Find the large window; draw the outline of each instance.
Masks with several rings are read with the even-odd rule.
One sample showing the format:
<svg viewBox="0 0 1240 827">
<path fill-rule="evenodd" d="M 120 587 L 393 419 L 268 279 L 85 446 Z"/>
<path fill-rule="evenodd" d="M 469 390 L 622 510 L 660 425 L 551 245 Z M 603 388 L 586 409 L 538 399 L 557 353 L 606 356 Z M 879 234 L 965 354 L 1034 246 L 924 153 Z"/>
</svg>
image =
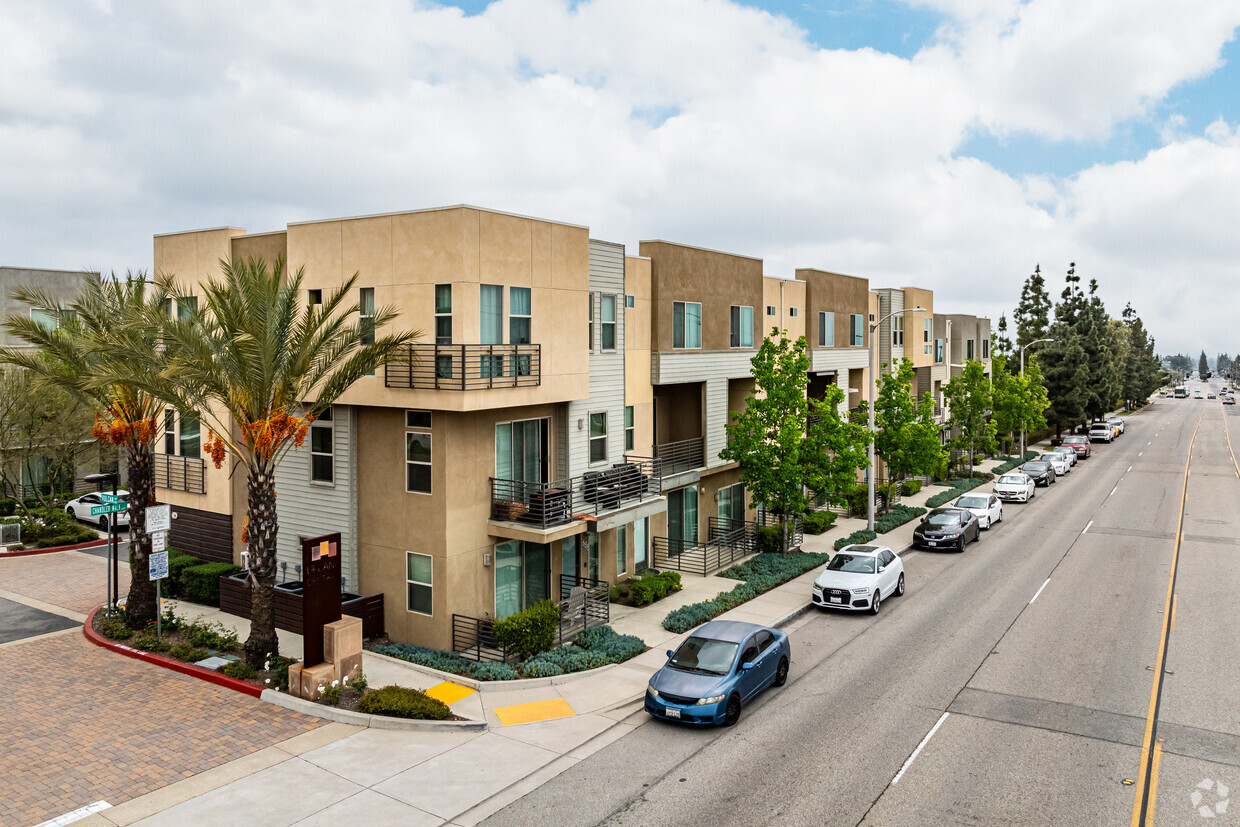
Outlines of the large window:
<svg viewBox="0 0 1240 827">
<path fill-rule="evenodd" d="M 627 547 L 629 530 L 627 525 L 622 525 L 617 527 L 616 536 L 616 569 L 617 575 L 623 575 L 627 573 L 628 569 L 628 551 Z"/>
<path fill-rule="evenodd" d="M 593 464 L 607 461 L 608 456 L 607 445 L 607 415 L 604 411 L 600 413 L 590 413 L 589 418 L 589 462 Z"/>
<path fill-rule="evenodd" d="M 745 519 L 744 496 L 744 486 L 738 483 L 718 490 L 718 516 L 721 523 L 720 529 L 724 531 L 729 530 L 728 522 L 733 521 L 741 522 Z"/>
<path fill-rule="evenodd" d="M 498 345 L 503 343 L 503 286 L 482 284 L 480 288 L 480 343 L 486 345 Z M 503 376 L 503 355 L 489 354 L 480 357 L 480 375 L 484 378 Z"/>
<path fill-rule="evenodd" d="M 985 360 L 989 358 L 989 339 L 981 339 L 981 359 Z"/>
<path fill-rule="evenodd" d="M 975 358 L 974 349 L 974 339 L 967 339 L 965 345 L 966 343 L 966 359 L 971 360 Z"/>
<path fill-rule="evenodd" d="M 904 342 L 905 323 L 902 315 L 897 315 L 892 317 L 892 324 L 891 328 L 892 334 L 892 346 L 902 346 Z"/>
<path fill-rule="evenodd" d="M 432 435 L 429 431 L 430 427 L 430 416 L 429 412 L 413 411 L 406 411 L 406 428 L 418 430 L 406 430 L 406 492 L 432 494 Z"/>
<path fill-rule="evenodd" d="M 55 315 L 36 308 L 30 308 L 30 317 L 33 322 L 44 330 L 49 331 L 56 330 L 59 326 L 59 320 Z"/>
<path fill-rule="evenodd" d="M 428 555 L 411 552 L 407 552 L 407 611 L 427 615 L 432 615 L 433 599 L 433 558 Z"/>
<path fill-rule="evenodd" d="M 687 546 L 696 545 L 698 538 L 698 522 L 697 518 L 698 502 L 698 487 L 694 485 L 668 492 L 668 536 L 670 540 L 681 541 Z"/>
<path fill-rule="evenodd" d="M 495 619 L 502 619 L 550 597 L 549 583 L 550 574 L 548 546 L 543 544 L 513 540 L 495 545 Z M 566 545 L 573 541 L 571 537 L 563 541 Z"/>
<path fill-rule="evenodd" d="M 934 354 L 934 360 L 937 364 L 943 362 L 945 358 L 945 340 L 942 338 L 936 338 L 934 344 L 935 349 Z"/>
<path fill-rule="evenodd" d="M 497 479 L 534 483 L 543 482 L 543 440 L 545 419 L 528 420 L 497 424 L 495 432 L 495 475 Z"/>
<path fill-rule="evenodd" d="M 509 327 L 509 343 L 514 345 L 531 343 L 531 310 L 532 306 L 531 289 L 527 287 L 510 287 Z"/>
<path fill-rule="evenodd" d="M 701 348 L 701 304 L 694 302 L 673 302 L 673 348 Z"/>
<path fill-rule="evenodd" d="M 177 318 L 182 321 L 188 320 L 196 313 L 197 307 L 197 297 L 193 296 L 177 297 Z"/>
<path fill-rule="evenodd" d="M 601 333 L 601 349 L 605 351 L 616 350 L 616 297 L 612 295 L 602 295 L 600 309 Z"/>
<path fill-rule="evenodd" d="M 186 457 L 200 457 L 200 422 L 197 416 L 193 414 L 182 414 L 180 424 L 179 455 Z"/>
<path fill-rule="evenodd" d="M 834 321 L 834 312 L 820 312 L 818 315 L 818 346 L 823 347 L 835 347 Z"/>
<path fill-rule="evenodd" d="M 730 323 L 730 346 L 744 348 L 753 346 L 753 308 L 748 306 L 731 306 Z"/>
<path fill-rule="evenodd" d="M 435 345 L 447 345 L 452 343 L 453 331 L 452 308 L 452 284 L 436 284 L 435 289 Z"/>
<path fill-rule="evenodd" d="M 855 347 L 864 346 L 865 342 L 864 337 L 864 329 L 865 321 L 863 316 L 859 314 L 852 314 L 850 317 L 850 345 Z"/>
<path fill-rule="evenodd" d="M 625 451 L 634 451 L 635 439 L 634 412 L 634 406 L 626 406 L 624 415 L 625 419 Z"/>
<path fill-rule="evenodd" d="M 328 407 L 310 426 L 311 476 L 312 481 L 329 483 L 334 481 L 333 433 L 332 410 Z"/>
</svg>

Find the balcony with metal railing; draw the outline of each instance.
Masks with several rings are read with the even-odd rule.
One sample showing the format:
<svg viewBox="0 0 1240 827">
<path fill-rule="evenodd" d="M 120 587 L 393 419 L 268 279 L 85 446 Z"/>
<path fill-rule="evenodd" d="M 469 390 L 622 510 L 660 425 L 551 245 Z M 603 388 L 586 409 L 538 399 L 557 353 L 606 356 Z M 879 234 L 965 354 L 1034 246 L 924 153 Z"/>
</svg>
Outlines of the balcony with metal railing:
<svg viewBox="0 0 1240 827">
<path fill-rule="evenodd" d="M 653 463 L 661 480 L 664 489 L 671 489 L 696 482 L 700 477 L 699 471 L 705 467 L 704 441 L 701 437 L 654 445 L 654 457 L 627 456 L 630 462 Z"/>
<path fill-rule="evenodd" d="M 516 527 L 546 532 L 578 522 L 597 524 L 599 520 L 646 505 L 665 504 L 662 494 L 662 479 L 659 460 L 630 460 L 599 471 L 593 471 L 565 480 L 538 482 L 491 478 L 492 523 L 504 523 Z"/>
<path fill-rule="evenodd" d="M 155 486 L 163 489 L 198 494 L 205 494 L 205 461 L 197 457 L 187 457 L 156 453 L 152 455 L 152 473 Z"/>
<path fill-rule="evenodd" d="M 535 387 L 541 384 L 541 346 L 537 344 L 497 345 L 467 344 L 415 344 L 401 347 L 388 359 L 385 368 L 385 387 L 430 390 L 471 391 L 498 388 Z"/>
</svg>

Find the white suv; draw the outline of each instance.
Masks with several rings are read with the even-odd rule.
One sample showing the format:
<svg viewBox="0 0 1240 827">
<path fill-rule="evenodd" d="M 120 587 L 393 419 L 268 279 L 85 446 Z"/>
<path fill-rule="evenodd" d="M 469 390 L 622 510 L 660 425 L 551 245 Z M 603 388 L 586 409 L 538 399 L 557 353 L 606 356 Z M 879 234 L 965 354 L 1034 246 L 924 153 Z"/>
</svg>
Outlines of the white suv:
<svg viewBox="0 0 1240 827">
<path fill-rule="evenodd" d="M 1091 442 L 1096 441 L 1101 441 L 1109 443 L 1114 439 L 1114 431 L 1112 426 L 1104 422 L 1093 424 L 1090 428 L 1088 436 Z"/>
</svg>

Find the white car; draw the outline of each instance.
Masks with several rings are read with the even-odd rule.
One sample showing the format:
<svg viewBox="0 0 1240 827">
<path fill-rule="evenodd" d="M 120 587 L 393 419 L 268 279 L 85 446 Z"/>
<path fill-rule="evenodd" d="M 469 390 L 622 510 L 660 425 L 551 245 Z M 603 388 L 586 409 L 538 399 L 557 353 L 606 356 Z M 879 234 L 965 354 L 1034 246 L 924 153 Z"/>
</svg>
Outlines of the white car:
<svg viewBox="0 0 1240 827">
<path fill-rule="evenodd" d="M 1058 476 L 1063 476 L 1070 472 L 1071 468 L 1071 463 L 1064 454 L 1057 452 L 1049 452 L 1041 454 L 1040 459 L 1051 464 Z"/>
<path fill-rule="evenodd" d="M 1075 449 L 1067 445 L 1061 445 L 1054 448 L 1053 451 L 1062 454 L 1068 461 L 1070 467 L 1076 465 L 1079 460 Z"/>
<path fill-rule="evenodd" d="M 1100 440 L 1109 443 L 1114 439 L 1114 430 L 1112 426 L 1103 422 L 1092 424 L 1089 430 L 1088 435 L 1091 442 Z"/>
<path fill-rule="evenodd" d="M 1032 478 L 1022 473 L 1012 473 L 1001 476 L 995 483 L 994 488 L 995 495 L 1005 501 L 1010 500 L 1014 501 L 1027 502 L 1036 495 L 1036 486 Z"/>
<path fill-rule="evenodd" d="M 882 599 L 896 595 L 903 595 L 905 591 L 905 579 L 902 561 L 890 548 L 883 546 L 855 544 L 844 547 L 832 557 L 814 583 L 812 591 L 812 600 L 815 605 L 825 608 L 835 608 L 879 614 Z"/>
<path fill-rule="evenodd" d="M 91 492 L 68 502 L 65 506 L 66 513 L 71 517 L 98 526 L 100 530 L 107 531 L 109 527 L 109 514 L 91 515 L 92 507 L 97 507 L 103 504 L 100 493 Z M 127 509 L 116 513 L 116 523 L 119 528 L 129 527 L 129 514 Z M 128 497 L 128 490 L 118 489 L 117 494 L 127 505 Z"/>
<path fill-rule="evenodd" d="M 1110 417 L 1105 421 L 1117 430 L 1119 435 L 1124 434 L 1126 421 L 1121 417 Z"/>
<path fill-rule="evenodd" d="M 995 523 L 1001 522 L 1003 518 L 1002 503 L 998 497 L 994 494 L 971 492 L 961 496 L 953 503 L 953 507 L 970 511 L 978 518 L 981 529 L 987 530 Z"/>
</svg>

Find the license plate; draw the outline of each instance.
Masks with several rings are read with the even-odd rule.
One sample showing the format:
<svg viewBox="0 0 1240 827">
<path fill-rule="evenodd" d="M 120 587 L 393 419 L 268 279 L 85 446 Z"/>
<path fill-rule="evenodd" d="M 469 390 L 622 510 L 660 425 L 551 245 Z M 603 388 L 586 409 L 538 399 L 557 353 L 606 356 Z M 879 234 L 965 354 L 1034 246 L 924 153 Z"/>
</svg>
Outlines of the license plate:
<svg viewBox="0 0 1240 827">
<path fill-rule="evenodd" d="M 830 603 L 840 604 L 843 602 L 843 598 L 839 597 L 830 597 L 829 600 Z"/>
<path fill-rule="evenodd" d="M 667 717 L 672 718 L 677 718 L 677 719 L 681 717 L 681 713 L 679 709 L 669 707 L 665 709 L 665 713 Z"/>
<path fill-rule="evenodd" d="M 937 541 L 928 541 L 927 544 L 930 547 L 935 547 L 937 543 Z"/>
</svg>

